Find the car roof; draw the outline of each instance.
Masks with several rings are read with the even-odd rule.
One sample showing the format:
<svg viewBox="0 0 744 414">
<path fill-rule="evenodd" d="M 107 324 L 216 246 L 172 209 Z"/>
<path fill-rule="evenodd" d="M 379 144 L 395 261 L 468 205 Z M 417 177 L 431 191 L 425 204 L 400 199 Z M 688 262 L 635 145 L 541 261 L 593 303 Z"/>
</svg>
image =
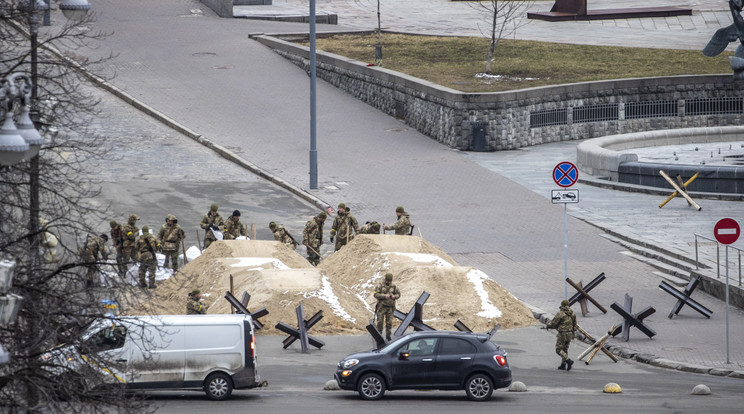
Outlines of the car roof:
<svg viewBox="0 0 744 414">
<path fill-rule="evenodd" d="M 487 334 L 470 332 L 454 331 L 418 331 L 405 335 L 405 337 L 415 338 L 420 337 L 454 337 L 469 338 L 477 340 L 481 342 L 486 342 L 489 338 Z"/>
</svg>

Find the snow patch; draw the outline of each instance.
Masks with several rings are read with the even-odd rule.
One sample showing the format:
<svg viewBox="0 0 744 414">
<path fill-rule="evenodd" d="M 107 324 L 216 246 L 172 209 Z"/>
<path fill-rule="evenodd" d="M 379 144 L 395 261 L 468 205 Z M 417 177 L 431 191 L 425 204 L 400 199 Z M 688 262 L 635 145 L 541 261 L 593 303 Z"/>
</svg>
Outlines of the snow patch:
<svg viewBox="0 0 744 414">
<path fill-rule="evenodd" d="M 330 281 L 326 275 L 322 275 L 322 286 L 319 290 L 302 294 L 306 298 L 316 297 L 326 302 L 332 310 L 334 314 L 352 323 L 356 323 L 356 320 L 344 310 L 339 301 L 337 296 L 335 295 L 331 286 Z"/>
<path fill-rule="evenodd" d="M 485 273 L 477 269 L 473 269 L 468 272 L 466 276 L 471 283 L 472 283 L 477 294 L 481 300 L 482 311 L 477 313 L 478 316 L 489 318 L 498 318 L 502 316 L 502 312 L 498 308 L 493 305 L 488 296 L 488 294 L 483 285 L 483 280 L 489 279 Z"/>
</svg>

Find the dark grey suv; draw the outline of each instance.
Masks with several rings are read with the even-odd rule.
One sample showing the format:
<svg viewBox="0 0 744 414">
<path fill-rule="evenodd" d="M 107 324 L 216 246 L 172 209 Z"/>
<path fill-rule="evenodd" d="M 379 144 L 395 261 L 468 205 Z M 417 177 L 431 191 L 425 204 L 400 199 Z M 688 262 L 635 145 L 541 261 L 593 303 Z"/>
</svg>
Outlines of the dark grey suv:
<svg viewBox="0 0 744 414">
<path fill-rule="evenodd" d="M 469 399 L 476 401 L 483 401 L 490 398 L 494 389 L 508 387 L 512 381 L 510 368 L 504 350 L 490 342 L 490 335 L 460 332 L 434 331 L 436 332 L 417 332 L 401 337 L 378 350 L 352 354 L 340 361 L 334 376 L 340 387 L 346 390 L 356 390 L 363 399 L 374 400 L 382 398 L 386 390 L 415 389 L 465 390 Z"/>
</svg>

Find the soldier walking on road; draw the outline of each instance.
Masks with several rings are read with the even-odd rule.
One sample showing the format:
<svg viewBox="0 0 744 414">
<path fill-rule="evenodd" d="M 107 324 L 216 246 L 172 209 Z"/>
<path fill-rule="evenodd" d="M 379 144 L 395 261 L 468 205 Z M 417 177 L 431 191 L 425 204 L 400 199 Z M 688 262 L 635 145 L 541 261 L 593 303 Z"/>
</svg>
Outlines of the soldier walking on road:
<svg viewBox="0 0 744 414">
<path fill-rule="evenodd" d="M 327 217 L 326 212 L 320 212 L 319 214 L 307 222 L 303 231 L 303 244 L 307 249 L 308 261 L 314 265 L 317 266 L 320 261 L 320 255 L 319 251 L 323 241 L 322 239 L 323 235 L 323 224 Z"/>
<path fill-rule="evenodd" d="M 156 287 L 155 282 L 157 262 L 156 254 L 155 253 L 159 247 L 159 243 L 153 234 L 149 233 L 149 226 L 143 226 L 142 231 L 143 234 L 137 239 L 135 248 L 139 255 L 139 286 L 143 288 L 148 287 L 153 290 Z M 149 286 L 146 277 L 149 271 Z"/>
<path fill-rule="evenodd" d="M 386 338 L 387 342 L 391 340 L 392 322 L 394 316 L 395 304 L 396 300 L 400 298 L 400 292 L 396 286 L 392 284 L 393 274 L 387 273 L 385 276 L 384 281 L 375 288 L 374 295 L 375 299 L 378 301 L 376 307 L 377 329 L 382 335 L 383 329 L 383 319 L 385 322 Z"/>
<path fill-rule="evenodd" d="M 172 214 L 168 214 L 166 218 L 166 223 L 162 225 L 158 234 L 158 238 L 160 242 L 163 254 L 165 255 L 164 268 L 168 268 L 170 261 L 174 273 L 178 271 L 178 263 L 179 249 L 181 244 L 185 238 L 185 233 L 182 227 L 178 223 L 177 217 Z"/>
<path fill-rule="evenodd" d="M 276 241 L 279 241 L 287 246 L 293 250 L 296 250 L 297 244 L 295 240 L 281 224 L 278 225 L 273 221 L 269 223 L 269 227 L 273 234 Z"/>
<path fill-rule="evenodd" d="M 547 326 L 548 329 L 558 329 L 555 349 L 557 354 L 561 357 L 561 363 L 558 369 L 570 371 L 574 362 L 568 356 L 568 349 L 571 341 L 574 337 L 574 332 L 576 329 L 576 317 L 569 305 L 569 301 L 564 299 L 561 303 L 559 311 Z"/>
<path fill-rule="evenodd" d="M 108 260 L 108 255 L 105 248 L 105 244 L 109 237 L 104 233 L 99 236 L 93 235 L 88 236 L 81 251 L 81 255 L 87 269 L 86 278 L 86 287 L 91 287 L 98 286 L 100 281 L 98 277 L 99 268 L 98 264 L 101 259 L 104 261 Z"/>
<path fill-rule="evenodd" d="M 200 302 L 201 298 L 200 291 L 199 289 L 195 289 L 188 294 L 188 298 L 186 308 L 188 315 L 199 314 L 206 314 L 206 307 Z"/>
<path fill-rule="evenodd" d="M 223 218 L 217 213 L 218 208 L 218 204 L 211 204 L 209 212 L 205 214 L 199 226 L 205 231 L 204 244 L 204 249 L 206 250 L 212 242 L 218 239 L 212 231 L 220 231 L 224 226 Z"/>
<path fill-rule="evenodd" d="M 112 219 L 110 222 L 110 235 L 116 254 L 116 259 L 118 274 L 123 277 L 126 273 L 127 269 L 127 260 L 124 251 L 124 231 L 121 225 Z"/>
<path fill-rule="evenodd" d="M 343 203 L 339 203 L 337 211 L 337 215 L 333 222 L 331 231 L 330 232 L 330 241 L 334 243 L 334 237 L 336 238 L 335 245 L 335 251 L 337 251 L 351 240 L 352 240 L 355 235 L 351 234 L 352 228 L 357 235 L 360 230 L 356 219 L 350 212 L 346 211 L 346 205 Z"/>
<path fill-rule="evenodd" d="M 139 218 L 136 214 L 131 214 L 128 219 L 128 223 L 122 226 L 123 234 L 123 243 L 122 248 L 125 266 L 136 261 L 137 252 L 135 248 L 136 239 L 139 235 L 139 228 L 135 225 Z"/>
<path fill-rule="evenodd" d="M 225 230 L 223 234 L 225 240 L 233 240 L 240 236 L 247 236 L 246 230 L 242 223 L 240 219 L 241 214 L 239 210 L 235 210 L 232 215 L 232 216 L 225 220 Z"/>
<path fill-rule="evenodd" d="M 396 207 L 396 215 L 399 219 L 392 225 L 388 226 L 384 226 L 384 230 L 395 230 L 395 235 L 409 235 L 411 230 L 411 226 L 409 213 L 405 212 L 404 208 L 401 206 Z"/>
</svg>

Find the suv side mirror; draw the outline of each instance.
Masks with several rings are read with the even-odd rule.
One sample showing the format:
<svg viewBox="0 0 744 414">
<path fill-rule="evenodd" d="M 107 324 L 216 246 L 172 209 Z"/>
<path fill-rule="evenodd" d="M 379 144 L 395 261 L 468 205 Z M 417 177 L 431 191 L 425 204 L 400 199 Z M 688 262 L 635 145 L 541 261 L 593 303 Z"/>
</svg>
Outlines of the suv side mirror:
<svg viewBox="0 0 744 414">
<path fill-rule="evenodd" d="M 401 350 L 399 353 L 399 360 L 408 360 L 410 353 L 406 350 Z"/>
</svg>

